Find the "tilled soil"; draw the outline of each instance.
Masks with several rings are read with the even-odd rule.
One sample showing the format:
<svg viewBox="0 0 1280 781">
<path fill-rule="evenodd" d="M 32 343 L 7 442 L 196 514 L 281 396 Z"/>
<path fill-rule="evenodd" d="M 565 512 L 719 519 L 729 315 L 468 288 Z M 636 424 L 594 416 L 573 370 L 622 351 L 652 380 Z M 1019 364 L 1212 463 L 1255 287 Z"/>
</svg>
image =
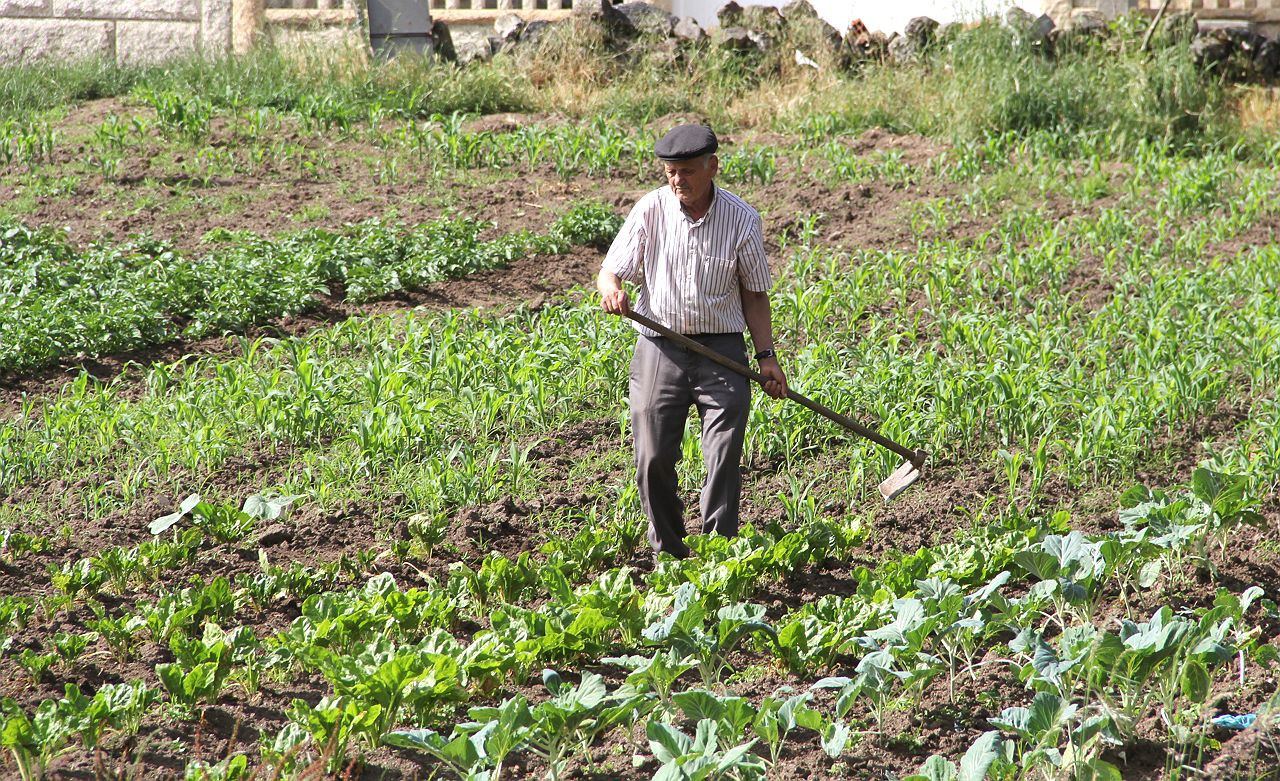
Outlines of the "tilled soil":
<svg viewBox="0 0 1280 781">
<path fill-rule="evenodd" d="M 102 212 L 119 183 L 83 181 L 74 199 L 46 198 L 28 218 L 30 224 L 66 226 L 81 244 L 146 230 L 194 253 L 200 236 L 218 226 L 278 234 L 287 215 L 308 204 L 326 204 L 327 214 L 311 224 L 331 226 L 393 212 L 406 223 L 434 219 L 451 207 L 496 223 L 494 230 L 543 229 L 556 209 L 581 199 L 603 200 L 623 211 L 658 181 L 560 179 L 548 168 L 482 183 L 459 184 L 428 171 L 405 169 L 398 184 L 366 186 L 364 200 L 351 202 L 341 184 L 367 176 L 355 141 L 330 145 L 336 169 L 315 180 L 293 179 L 266 170 L 259 178 L 218 180 L 203 188 L 249 203 L 271 202 L 277 208 L 226 213 L 163 208 L 194 185 L 176 180 L 158 205 L 136 213 Z M 943 683 L 934 683 L 909 707 L 891 709 L 836 761 L 826 757 L 815 734 L 798 730 L 770 774 L 773 778 L 878 778 L 911 774 L 932 752 L 958 758 L 1003 707 L 1028 703 L 1032 695 L 993 653 L 973 675 L 957 676 L 954 698 Z M 286 722 L 285 709 L 296 698 L 316 703 L 330 688 L 316 675 L 305 675 L 283 682 L 268 680 L 251 696 L 232 686 L 194 723 L 173 721 L 153 710 L 137 739 L 110 742 L 98 755 L 74 752 L 56 762 L 54 776 L 65 778 L 177 778 L 192 759 L 213 761 L 239 751 L 251 755 Z M 586 508 L 594 501 L 575 465 L 623 446 L 614 420 L 600 417 L 555 434 L 530 452 L 549 489 L 534 502 L 512 498 L 455 512 L 445 544 L 424 561 L 376 560 L 361 576 L 390 571 L 404 589 L 440 577 L 456 560 L 474 564 L 489 552 L 533 554 L 555 533 L 542 522 L 559 507 Z M 943 541 L 972 522 L 976 507 L 1006 490 L 988 473 L 945 462 L 876 517 L 864 550 L 848 562 L 825 562 L 759 587 L 752 600 L 766 605 L 771 619 L 828 594 L 848 594 L 857 586 L 850 573 Z M 730 185 L 763 212 L 770 237 L 798 226 L 805 215 L 824 213 L 820 234 L 825 244 L 847 248 L 912 249 L 917 239 L 908 218 L 911 205 L 953 193 L 953 185 L 925 175 L 919 184 L 824 185 L 782 163 L 777 180 L 767 185 Z M 358 306 L 344 302 L 340 291 L 318 299 L 311 313 L 258 326 L 249 335 L 297 335 L 353 317 L 418 308 L 481 307 L 501 311 L 523 304 L 535 307 L 590 281 L 600 263 L 600 248 L 578 248 L 563 257 L 521 259 L 512 266 Z M 145 642 L 136 658 L 121 663 L 95 650 L 33 682 L 11 658 L 25 648 L 40 651 L 54 632 L 83 632 L 94 614 L 82 604 L 67 613 L 34 616 L 0 664 L 0 693 L 30 708 L 76 681 L 88 692 L 103 683 L 141 679 L 158 688 L 154 665 L 173 659 L 169 648 Z M 396 510 L 393 498 L 380 506 L 354 501 L 324 511 L 303 507 L 263 546 L 272 562 L 316 564 L 351 559 L 408 537 L 404 524 L 388 525 Z M 33 596 L 51 593 L 46 569 L 114 545 L 134 545 L 148 538 L 146 523 L 173 508 L 145 502 L 107 518 L 75 514 L 64 520 L 72 532 L 47 552 L 0 564 L 0 593 Z M 1280 568 L 1265 547 L 1280 518 L 1274 497 L 1264 508 L 1270 527 L 1239 531 L 1225 552 L 1213 551 L 1216 573 L 1196 572 L 1187 581 L 1141 595 L 1138 614 L 1165 604 L 1197 608 L 1212 604 L 1214 588 L 1280 584 Z M 232 354 L 234 339 L 178 343 L 0 379 L 0 413 L 8 414 L 28 398 L 52 394 L 83 368 L 99 379 L 134 382 L 145 366 L 196 355 Z M 646 779 L 656 771 L 640 723 L 630 736 L 615 732 L 572 766 L 570 778 Z M 1214 777 L 1271 777 L 1280 760 L 1273 734 L 1220 732 L 1213 735 L 1223 746 L 1200 762 Z M 196 561 L 170 574 L 172 585 L 259 570 L 257 538 L 240 543 L 205 546 Z M 784 685 L 802 689 L 812 682 L 788 674 L 766 655 L 742 650 L 726 689 L 758 701 Z M 277 478 L 290 461 L 288 449 L 239 457 L 210 478 L 225 495 L 248 494 Z M 1184 758 L 1167 755 L 1159 722 L 1142 725 L 1145 741 L 1109 757 L 1131 779 L 1162 779 Z M 438 769 L 415 752 L 385 748 L 366 753 L 347 775 L 362 778 L 427 778 Z M 1114 497 L 1080 497 L 1070 486 L 1050 484 L 1040 503 L 1073 508 L 1075 525 L 1088 530 L 1114 528 Z M 785 520 L 775 498 L 782 485 L 767 463 L 747 469 L 743 514 L 758 526 Z M 1249 671 L 1248 684 L 1220 692 L 1214 707 L 1228 713 L 1256 709 L 1276 689 L 1275 669 Z M 940 150 L 930 141 L 871 132 L 853 142 L 858 151 L 894 150 L 921 167 Z M 1245 412 L 1223 410 L 1178 441 L 1154 444 L 1152 452 L 1192 451 L 1201 440 L 1227 435 Z M 1082 263 L 1067 282 L 1088 310 L 1105 302 L 1111 291 L 1098 263 Z M 237 617 L 261 637 L 284 629 L 301 611 L 292 600 Z M 0 501 L 19 502 L 83 489 L 62 484 L 31 486 Z M 107 101 L 78 109 L 69 122 L 91 126 L 121 106 Z M 503 773 L 508 778 L 541 778 L 546 768 L 522 754 Z M 1165 464 L 1154 478 L 1185 482 L 1195 461 L 1189 454 L 1171 473 Z M 139 184 L 153 177 L 146 160 L 132 162 L 122 179 Z M 955 240 L 973 239 L 991 226 L 970 221 L 954 226 Z M 535 701 L 545 695 L 536 681 L 525 681 L 494 696 L 521 692 Z M 623 564 L 643 573 L 654 566 L 647 550 L 638 550 Z M 102 598 L 107 610 L 129 606 L 146 591 Z M 1280 624 L 1267 618 L 1260 641 L 1278 643 Z M 619 467 L 602 468 L 595 481 L 627 480 Z M 514 128 L 525 118 L 496 118 L 491 129 Z M 622 681 L 617 669 L 600 667 L 612 686 Z M 853 672 L 848 663 L 823 672 L 834 676 Z M 0 185 L 0 200 L 13 195 L 11 185 Z M 1063 218 L 1069 206 L 1050 205 Z M 435 200 L 413 199 L 428 190 Z"/>
</svg>

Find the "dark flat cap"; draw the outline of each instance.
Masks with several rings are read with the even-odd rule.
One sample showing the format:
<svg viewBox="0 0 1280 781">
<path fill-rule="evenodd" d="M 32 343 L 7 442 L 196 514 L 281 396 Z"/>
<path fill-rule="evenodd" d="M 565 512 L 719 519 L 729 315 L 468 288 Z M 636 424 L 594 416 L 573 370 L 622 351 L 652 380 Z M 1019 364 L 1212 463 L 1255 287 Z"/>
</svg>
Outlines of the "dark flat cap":
<svg viewBox="0 0 1280 781">
<path fill-rule="evenodd" d="M 700 125 L 679 125 L 671 130 L 655 144 L 655 153 L 661 159 L 667 161 L 688 160 L 715 153 L 718 147 L 717 138 L 710 128 Z"/>
</svg>

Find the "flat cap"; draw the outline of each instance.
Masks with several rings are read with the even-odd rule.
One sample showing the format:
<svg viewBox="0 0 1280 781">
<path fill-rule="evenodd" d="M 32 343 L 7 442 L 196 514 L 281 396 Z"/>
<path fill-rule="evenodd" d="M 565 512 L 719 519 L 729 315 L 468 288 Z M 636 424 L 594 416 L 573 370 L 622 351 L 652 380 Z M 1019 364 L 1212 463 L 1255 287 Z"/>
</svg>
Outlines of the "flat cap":
<svg viewBox="0 0 1280 781">
<path fill-rule="evenodd" d="M 715 153 L 718 147 L 718 141 L 712 130 L 706 126 L 685 124 L 677 126 L 664 135 L 655 145 L 655 153 L 661 160 L 668 161 L 688 160 Z"/>
</svg>

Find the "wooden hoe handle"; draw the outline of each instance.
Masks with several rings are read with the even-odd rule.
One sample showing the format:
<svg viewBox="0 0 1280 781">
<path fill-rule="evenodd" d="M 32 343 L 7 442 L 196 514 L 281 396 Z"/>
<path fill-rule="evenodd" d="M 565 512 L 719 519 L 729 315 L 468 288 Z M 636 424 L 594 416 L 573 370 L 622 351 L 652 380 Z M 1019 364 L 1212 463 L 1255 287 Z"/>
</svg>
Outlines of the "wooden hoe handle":
<svg viewBox="0 0 1280 781">
<path fill-rule="evenodd" d="M 787 398 L 823 416 L 849 430 L 873 442 L 894 452 L 910 462 L 918 469 L 922 467 L 928 455 L 922 450 L 914 451 L 847 417 L 789 388 Z M 770 380 L 764 375 L 717 352 L 694 340 L 634 311 L 628 311 L 627 317 L 637 323 L 686 348 L 695 352 L 734 372 L 763 384 Z"/>
</svg>

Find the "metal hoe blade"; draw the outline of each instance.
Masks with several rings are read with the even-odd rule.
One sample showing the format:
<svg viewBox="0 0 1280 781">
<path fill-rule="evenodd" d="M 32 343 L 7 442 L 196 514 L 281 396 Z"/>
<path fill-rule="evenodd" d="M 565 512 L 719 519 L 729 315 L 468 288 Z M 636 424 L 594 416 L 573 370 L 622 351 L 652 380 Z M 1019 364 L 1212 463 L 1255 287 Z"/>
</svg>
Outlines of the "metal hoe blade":
<svg viewBox="0 0 1280 781">
<path fill-rule="evenodd" d="M 879 484 L 878 489 L 886 502 L 890 501 L 912 484 L 921 476 L 920 469 L 909 460 L 902 464 L 885 480 Z"/>
</svg>

